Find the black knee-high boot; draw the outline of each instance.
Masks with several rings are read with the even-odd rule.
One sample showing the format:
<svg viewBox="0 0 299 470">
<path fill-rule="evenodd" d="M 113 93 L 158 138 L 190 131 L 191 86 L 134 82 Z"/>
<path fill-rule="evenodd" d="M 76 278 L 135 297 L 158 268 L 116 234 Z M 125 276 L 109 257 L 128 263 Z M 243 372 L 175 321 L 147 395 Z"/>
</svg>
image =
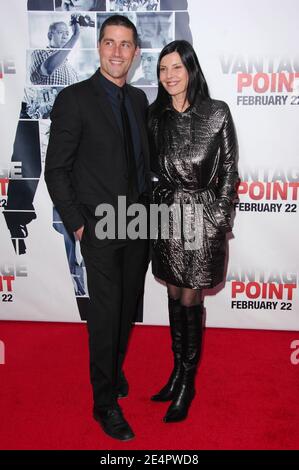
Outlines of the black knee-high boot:
<svg viewBox="0 0 299 470">
<path fill-rule="evenodd" d="M 169 401 L 173 399 L 175 395 L 174 393 L 180 379 L 182 371 L 182 326 L 181 305 L 179 299 L 175 300 L 171 298 L 168 298 L 169 317 L 171 337 L 172 339 L 172 349 L 174 357 L 174 367 L 172 372 L 166 385 L 156 394 L 151 397 L 151 400 L 156 401 Z"/>
<path fill-rule="evenodd" d="M 197 367 L 200 357 L 202 343 L 203 325 L 203 304 L 201 304 L 189 307 L 182 306 L 183 330 L 183 351 L 182 372 L 179 385 L 176 389 L 174 398 L 166 413 L 164 420 L 166 422 L 175 422 L 183 420 L 187 417 L 189 408 L 195 395 L 195 386 L 194 384 Z"/>
</svg>

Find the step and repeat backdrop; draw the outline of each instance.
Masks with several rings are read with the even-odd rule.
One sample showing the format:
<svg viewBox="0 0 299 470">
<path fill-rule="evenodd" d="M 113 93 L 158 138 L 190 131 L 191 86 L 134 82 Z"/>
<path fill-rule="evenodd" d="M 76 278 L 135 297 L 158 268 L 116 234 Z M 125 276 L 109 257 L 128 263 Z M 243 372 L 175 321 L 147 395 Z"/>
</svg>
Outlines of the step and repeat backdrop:
<svg viewBox="0 0 299 470">
<path fill-rule="evenodd" d="M 173 39 L 185 39 L 193 43 L 208 83 L 212 97 L 226 101 L 231 108 L 238 136 L 240 183 L 233 233 L 228 236 L 229 253 L 225 280 L 217 289 L 206 291 L 207 326 L 245 328 L 299 330 L 298 271 L 299 152 L 298 135 L 299 101 L 299 57 L 296 33 L 299 5 L 297 0 L 254 0 L 241 6 L 237 0 L 138 0 L 11 0 L 1 3 L 2 24 L 0 31 L 0 138 L 1 144 L 0 167 L 0 320 L 66 321 L 75 322 L 84 320 L 88 306 L 88 293 L 85 268 L 78 243 L 66 230 L 48 195 L 43 176 L 50 124 L 50 113 L 56 97 L 64 87 L 90 77 L 99 65 L 97 39 L 100 26 L 107 17 L 116 13 L 127 15 L 135 24 L 139 34 L 141 50 L 128 78 L 130 83 L 143 89 L 151 102 L 155 99 L 157 88 L 156 68 L 159 51 Z M 153 278 L 149 266 L 144 293 L 137 320 L 145 324 L 168 324 L 166 287 Z M 60 50 L 78 28 L 79 24 L 79 38 L 73 42 L 62 65 L 49 76 L 43 74 L 44 63 Z"/>
</svg>

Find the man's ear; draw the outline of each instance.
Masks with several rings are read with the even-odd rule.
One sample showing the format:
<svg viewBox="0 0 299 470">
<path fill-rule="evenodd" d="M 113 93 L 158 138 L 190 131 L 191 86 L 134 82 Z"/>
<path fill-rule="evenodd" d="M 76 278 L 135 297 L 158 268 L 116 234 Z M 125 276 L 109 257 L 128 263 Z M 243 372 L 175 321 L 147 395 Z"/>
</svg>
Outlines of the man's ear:
<svg viewBox="0 0 299 470">
<path fill-rule="evenodd" d="M 100 43 L 98 40 L 97 45 L 97 50 L 98 56 L 100 59 Z"/>
<path fill-rule="evenodd" d="M 139 57 L 140 55 L 140 48 L 141 47 L 137 46 L 135 52 L 135 57 Z"/>
<path fill-rule="evenodd" d="M 49 31 L 47 37 L 48 35 L 48 38 L 51 42 L 52 37 L 52 33 L 53 32 Z"/>
</svg>

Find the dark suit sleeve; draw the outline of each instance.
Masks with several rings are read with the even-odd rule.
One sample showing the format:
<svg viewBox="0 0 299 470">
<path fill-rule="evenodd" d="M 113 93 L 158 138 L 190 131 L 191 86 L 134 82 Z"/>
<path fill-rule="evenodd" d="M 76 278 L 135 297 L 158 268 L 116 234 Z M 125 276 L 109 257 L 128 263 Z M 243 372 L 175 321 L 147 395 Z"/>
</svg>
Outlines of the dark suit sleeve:
<svg viewBox="0 0 299 470">
<path fill-rule="evenodd" d="M 82 127 L 78 106 L 75 96 L 70 88 L 65 88 L 57 97 L 51 113 L 51 125 L 49 142 L 47 152 L 45 168 L 45 180 L 52 200 L 60 215 L 65 226 L 70 233 L 84 225 L 84 219 L 79 210 L 74 189 L 72 185 L 71 174 L 76 156 L 76 152 L 80 142 Z"/>
<path fill-rule="evenodd" d="M 149 102 L 146 94 L 144 92 L 144 107 L 147 114 L 147 111 L 149 107 Z"/>
<path fill-rule="evenodd" d="M 157 146 L 158 132 L 158 121 L 153 115 L 152 111 L 152 107 L 150 106 L 148 110 L 147 122 L 148 124 L 148 135 L 150 154 L 150 167 L 152 175 L 152 177 L 157 176 L 156 173 L 158 172 L 157 163 L 157 150 L 158 144 Z"/>
</svg>

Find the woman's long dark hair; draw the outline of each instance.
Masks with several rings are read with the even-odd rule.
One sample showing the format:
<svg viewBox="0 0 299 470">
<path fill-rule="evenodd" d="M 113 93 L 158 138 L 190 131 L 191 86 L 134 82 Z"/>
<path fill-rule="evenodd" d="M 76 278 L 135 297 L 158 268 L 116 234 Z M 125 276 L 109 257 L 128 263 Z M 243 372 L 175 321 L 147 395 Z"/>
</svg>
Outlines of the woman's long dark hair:
<svg viewBox="0 0 299 470">
<path fill-rule="evenodd" d="M 152 111 L 156 114 L 163 110 L 170 100 L 169 95 L 159 80 L 160 70 L 160 64 L 163 57 L 171 53 L 176 52 L 178 53 L 187 71 L 189 79 L 186 95 L 186 99 L 190 105 L 194 104 L 196 98 L 204 100 L 210 97 L 208 87 L 196 54 L 192 46 L 188 41 L 182 40 L 175 40 L 164 47 L 160 53 L 157 65 L 158 87 L 158 92 L 157 97 L 152 106 Z"/>
</svg>

